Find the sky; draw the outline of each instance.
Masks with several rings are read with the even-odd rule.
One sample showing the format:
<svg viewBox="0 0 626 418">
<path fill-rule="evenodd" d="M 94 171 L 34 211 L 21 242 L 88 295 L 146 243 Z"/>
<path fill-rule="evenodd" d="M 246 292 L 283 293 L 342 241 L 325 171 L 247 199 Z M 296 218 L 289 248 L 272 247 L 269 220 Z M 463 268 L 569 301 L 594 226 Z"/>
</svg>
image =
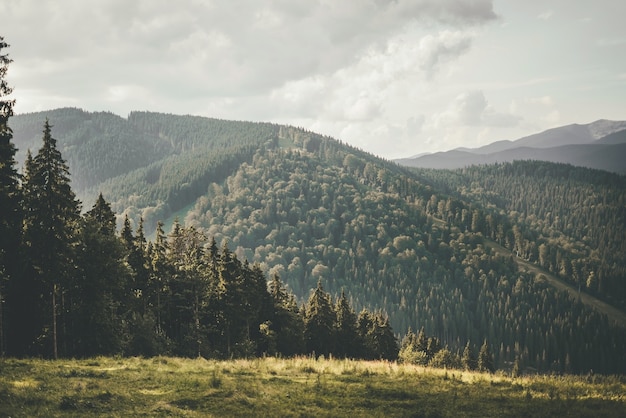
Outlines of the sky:
<svg viewBox="0 0 626 418">
<path fill-rule="evenodd" d="M 295 126 L 328 135 L 385 158 L 398 158 L 462 147 L 474 148 L 499 140 L 517 138 L 569 123 L 589 123 L 598 119 L 626 120 L 626 1 L 620 0 L 179 0 L 1 0 L 0 5 L 0 34 L 11 47 L 2 50 L 13 59 L 6 78 L 16 101 L 16 114 L 75 106 L 88 111 L 110 111 L 126 118 L 134 109 L 226 119 L 273 122 Z"/>
</svg>

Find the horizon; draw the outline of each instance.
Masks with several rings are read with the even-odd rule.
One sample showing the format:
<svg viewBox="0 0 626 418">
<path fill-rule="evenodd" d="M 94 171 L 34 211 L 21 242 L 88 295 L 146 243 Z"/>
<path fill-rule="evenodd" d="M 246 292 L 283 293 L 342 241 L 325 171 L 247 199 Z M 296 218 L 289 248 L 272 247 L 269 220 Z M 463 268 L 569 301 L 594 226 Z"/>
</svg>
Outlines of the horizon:
<svg viewBox="0 0 626 418">
<path fill-rule="evenodd" d="M 388 158 L 382 155 L 374 153 L 368 150 L 363 150 L 377 157 L 392 160 L 390 161 L 416 159 L 423 156 L 454 151 L 475 150 L 482 147 L 502 142 L 515 142 L 522 139 L 549 131 L 570 126 L 585 126 L 605 121 L 614 123 L 619 122 L 626 122 L 626 120 L 616 120 L 604 118 L 600 118 L 586 123 L 572 123 L 545 129 L 537 132 L 533 132 L 518 138 L 496 140 L 473 148 L 461 146 L 454 148 L 446 149 L 396 157 L 397 158 Z M 199 115 L 165 112 L 161 112 L 149 110 L 130 110 L 126 116 L 114 112 L 109 110 L 99 110 L 91 111 L 75 106 L 57 107 L 56 108 L 19 113 L 15 113 L 14 116 L 30 115 L 40 113 L 51 112 L 63 109 L 73 109 L 88 113 L 110 113 L 127 121 L 131 112 L 142 112 L 168 114 L 179 116 L 186 116 L 199 117 L 218 120 L 257 123 L 274 123 L 279 125 L 290 126 L 297 129 L 302 129 L 309 130 L 304 127 L 278 123 L 270 121 L 260 120 L 242 120 L 213 117 L 209 115 Z M 335 137 L 328 135 L 333 139 L 346 142 L 344 139 Z M 321 132 L 310 131 L 322 135 L 327 135 Z M 360 147 L 357 143 L 355 146 Z"/>
<path fill-rule="evenodd" d="M 130 5 L 106 0 L 93 5 L 71 0 L 41 1 L 25 0 L 0 4 L 0 17 L 11 63 L 7 77 L 19 114 L 74 105 L 91 112 L 105 109 L 121 116 L 134 109 L 236 120 L 257 120 L 302 127 L 343 141 L 376 155 L 391 159 L 464 147 L 475 148 L 497 141 L 523 137 L 555 127 L 599 119 L 624 120 L 624 98 L 626 94 L 626 58 L 621 51 L 626 43 L 626 30 L 619 18 L 626 12 L 626 3 L 615 0 L 602 0 L 598 3 L 574 3 L 554 0 L 538 3 L 513 3 L 502 0 L 482 0 L 466 3 L 455 0 L 382 1 L 335 5 L 318 2 L 219 4 L 149 2 Z"/>
</svg>

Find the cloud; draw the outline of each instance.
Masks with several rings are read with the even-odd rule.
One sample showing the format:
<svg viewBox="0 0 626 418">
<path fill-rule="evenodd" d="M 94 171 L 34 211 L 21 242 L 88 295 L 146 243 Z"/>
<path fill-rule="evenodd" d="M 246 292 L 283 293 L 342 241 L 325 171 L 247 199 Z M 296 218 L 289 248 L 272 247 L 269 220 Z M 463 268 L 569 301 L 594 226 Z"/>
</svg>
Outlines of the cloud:
<svg viewBox="0 0 626 418">
<path fill-rule="evenodd" d="M 510 127 L 517 125 L 521 118 L 510 113 L 505 113 L 496 111 L 493 106 L 489 105 L 482 91 L 470 91 L 458 95 L 450 104 L 447 110 L 439 115 L 435 115 L 436 124 L 450 124 L 464 126 Z"/>
<path fill-rule="evenodd" d="M 266 93 L 287 83 L 321 75 L 329 75 L 356 63 L 367 51 L 385 49 L 389 40 L 415 22 L 469 26 L 480 25 L 496 18 L 491 1 L 479 0 L 468 2 L 457 0 L 376 0 L 357 2 L 330 2 L 323 0 L 283 0 L 224 2 L 183 1 L 175 4 L 165 0 L 135 1 L 109 0 L 95 3 L 76 0 L 48 1 L 3 1 L 0 12 L 7 24 L 3 24 L 6 38 L 13 46 L 15 81 L 35 83 L 38 88 L 56 90 L 76 88 L 72 93 L 107 96 L 112 85 L 140 85 L 165 99 L 176 91 L 197 96 L 239 96 Z M 425 66 L 435 67 L 443 56 L 457 53 L 460 46 L 454 38 L 440 44 L 434 39 L 421 47 L 429 50 Z M 63 73 L 72 72 L 73 83 L 63 79 Z"/>
<path fill-rule="evenodd" d="M 543 20 L 548 20 L 552 18 L 554 14 L 553 10 L 547 10 L 545 11 L 544 11 L 537 16 L 538 19 Z"/>
<path fill-rule="evenodd" d="M 389 104 L 392 99 L 409 79 L 413 83 L 424 83 L 434 77 L 442 65 L 457 58 L 468 50 L 474 35 L 472 31 L 457 31 L 443 30 L 434 34 L 420 35 L 412 27 L 387 41 L 385 48 L 371 48 L 359 59 L 352 64 L 344 67 L 331 74 L 318 75 L 287 82 L 279 88 L 273 90 L 271 96 L 272 104 L 284 114 L 304 116 L 316 119 L 321 117 L 333 120 L 366 120 L 385 114 L 383 103 Z"/>
</svg>

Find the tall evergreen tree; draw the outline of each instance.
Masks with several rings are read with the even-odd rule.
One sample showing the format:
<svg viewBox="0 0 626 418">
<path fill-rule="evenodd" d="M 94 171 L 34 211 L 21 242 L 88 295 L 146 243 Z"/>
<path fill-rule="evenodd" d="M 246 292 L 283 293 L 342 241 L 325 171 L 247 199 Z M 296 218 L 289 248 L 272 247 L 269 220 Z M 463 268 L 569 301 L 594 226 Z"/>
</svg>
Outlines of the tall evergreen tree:
<svg viewBox="0 0 626 418">
<path fill-rule="evenodd" d="M 9 118 L 13 115 L 13 106 L 16 101 L 4 99 L 12 92 L 5 79 L 9 64 L 13 61 L 6 54 L 2 54 L 2 49 L 9 46 L 0 36 L 0 215 L 0 348 L 0 355 L 4 354 L 7 348 L 7 330 L 5 320 L 5 312 L 4 301 L 8 288 L 17 279 L 19 255 L 18 251 L 21 231 L 21 213 L 19 205 L 20 199 L 19 176 L 15 167 L 15 155 L 17 150 L 12 142 L 12 131 L 8 125 Z M 14 322 L 17 327 L 17 318 L 14 318 Z"/>
<path fill-rule="evenodd" d="M 393 361 L 398 358 L 398 345 L 391 326 L 388 317 L 378 313 L 374 318 L 373 325 L 368 336 L 374 349 L 374 354 L 375 358 Z"/>
<path fill-rule="evenodd" d="M 71 354 L 79 356 L 122 354 L 127 337 L 126 320 L 127 301 L 129 297 L 126 284 L 130 279 L 130 270 L 124 262 L 125 252 L 122 243 L 116 234 L 115 216 L 110 206 L 100 194 L 92 209 L 84 215 L 77 254 L 77 275 L 67 293 L 71 298 L 72 305 Z"/>
<path fill-rule="evenodd" d="M 40 353 L 50 355 L 56 359 L 59 354 L 59 342 L 58 303 L 64 303 L 63 294 L 67 283 L 74 270 L 74 252 L 77 240 L 77 229 L 80 216 L 80 204 L 71 188 L 69 169 L 59 150 L 56 141 L 51 134 L 51 126 L 46 119 L 44 126 L 42 147 L 34 158 L 28 162 L 23 186 L 24 192 L 24 241 L 26 249 L 27 260 L 30 267 L 24 290 L 31 293 L 35 300 L 40 299 L 38 306 L 45 307 L 43 312 L 37 312 L 37 323 L 27 324 L 38 332 L 37 339 L 47 342 Z"/>
<path fill-rule="evenodd" d="M 301 353 L 303 350 L 303 339 L 304 325 L 302 316 L 299 314 L 299 310 L 294 295 L 287 291 L 278 274 L 274 274 L 269 285 L 269 291 L 271 300 L 273 304 L 273 314 L 271 317 L 271 328 L 276 332 L 276 350 L 281 354 L 289 356 Z"/>
<path fill-rule="evenodd" d="M 343 289 L 341 295 L 336 304 L 335 310 L 336 314 L 336 350 L 335 355 L 342 357 L 355 357 L 359 354 L 357 326 L 357 317 L 348 301 Z"/>
<path fill-rule="evenodd" d="M 218 267 L 218 274 L 216 286 L 216 293 L 218 305 L 218 323 L 219 323 L 226 342 L 225 352 L 230 357 L 233 353 L 233 345 L 238 342 L 246 331 L 244 325 L 244 316 L 239 304 L 243 297 L 242 292 L 242 273 L 241 264 L 237 258 L 236 254 L 232 253 L 225 242 L 222 247 Z"/>
<path fill-rule="evenodd" d="M 208 293 L 207 276 L 204 270 L 202 245 L 204 238 L 202 234 L 193 227 L 182 227 L 176 221 L 169 239 L 169 257 L 174 268 L 173 285 L 176 314 L 179 324 L 179 348 L 183 354 L 201 356 L 203 344 L 206 340 L 204 329 L 201 319 L 203 312 L 208 300 Z"/>
<path fill-rule="evenodd" d="M 318 282 L 317 287 L 311 295 L 306 306 L 304 321 L 304 332 L 306 348 L 307 352 L 313 352 L 317 355 L 327 355 L 334 352 L 334 343 L 335 337 L 334 326 L 336 322 L 336 316 L 331 301 L 330 295 L 324 291 L 320 280 Z"/>
<path fill-rule="evenodd" d="M 168 262 L 167 258 L 168 246 L 167 238 L 163 228 L 163 222 L 159 221 L 157 224 L 156 233 L 150 256 L 150 268 L 149 287 L 152 301 L 153 301 L 156 319 L 156 332 L 162 335 L 165 331 L 164 323 L 167 323 L 169 318 L 168 314 L 169 298 L 170 291 L 169 284 L 171 273 L 171 267 Z"/>
</svg>

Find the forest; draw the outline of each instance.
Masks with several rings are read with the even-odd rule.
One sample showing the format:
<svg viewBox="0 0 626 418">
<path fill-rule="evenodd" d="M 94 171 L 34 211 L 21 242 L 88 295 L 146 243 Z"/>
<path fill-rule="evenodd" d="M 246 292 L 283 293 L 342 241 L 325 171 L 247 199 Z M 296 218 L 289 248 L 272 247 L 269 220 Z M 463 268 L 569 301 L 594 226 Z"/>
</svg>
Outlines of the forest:
<svg viewBox="0 0 626 418">
<path fill-rule="evenodd" d="M 519 269 L 517 259 L 527 260 L 619 308 L 625 304 L 623 245 L 625 177 L 549 163 L 521 162 L 456 170 L 409 170 L 327 137 L 293 127 L 134 111 L 127 117 L 69 109 L 13 116 L 11 100 L 4 100 L 2 113 L 0 151 L 2 194 L 0 311 L 2 352 L 14 356 L 83 357 L 103 354 L 225 357 L 308 354 L 342 357 L 395 359 L 414 364 L 489 370 L 501 369 L 523 373 L 626 373 L 626 337 L 621 324 L 551 286 L 539 275 Z M 492 249 L 491 241 L 505 246 L 507 254 Z M 87 211 L 80 202 L 95 202 Z"/>
</svg>

